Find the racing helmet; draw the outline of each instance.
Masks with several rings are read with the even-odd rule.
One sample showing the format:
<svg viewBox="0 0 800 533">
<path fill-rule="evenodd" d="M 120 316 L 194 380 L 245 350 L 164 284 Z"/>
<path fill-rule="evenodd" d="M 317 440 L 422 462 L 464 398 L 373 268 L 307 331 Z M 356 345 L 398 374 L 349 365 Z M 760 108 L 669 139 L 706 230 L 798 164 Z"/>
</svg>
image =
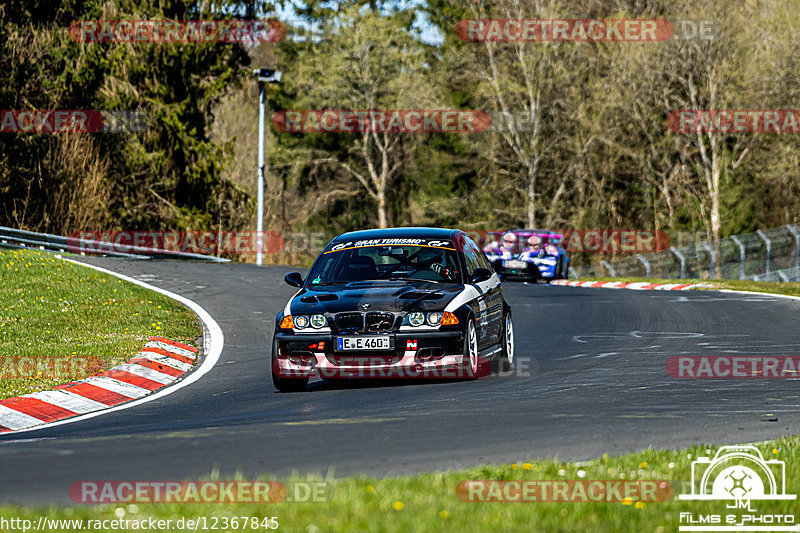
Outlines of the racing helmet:
<svg viewBox="0 0 800 533">
<path fill-rule="evenodd" d="M 517 235 L 510 231 L 503 234 L 502 239 L 502 247 L 506 249 L 511 249 L 515 246 L 517 241 Z"/>
<path fill-rule="evenodd" d="M 541 247 L 542 240 L 539 236 L 535 235 L 533 235 L 528 238 L 527 242 L 528 246 L 533 248 L 538 249 Z"/>
<path fill-rule="evenodd" d="M 417 254 L 417 262 L 420 264 L 429 264 L 436 263 L 440 264 L 444 266 L 445 262 L 445 258 L 443 250 L 435 248 L 424 248 Z"/>
</svg>

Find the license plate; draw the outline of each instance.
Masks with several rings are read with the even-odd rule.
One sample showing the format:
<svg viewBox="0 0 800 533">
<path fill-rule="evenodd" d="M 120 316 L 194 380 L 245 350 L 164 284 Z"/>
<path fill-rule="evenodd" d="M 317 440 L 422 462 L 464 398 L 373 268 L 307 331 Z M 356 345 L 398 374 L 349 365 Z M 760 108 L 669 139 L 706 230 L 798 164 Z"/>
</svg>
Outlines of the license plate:
<svg viewBox="0 0 800 533">
<path fill-rule="evenodd" d="M 525 261 L 517 260 L 508 260 L 503 262 L 503 266 L 507 268 L 518 269 L 524 269 L 527 267 L 527 263 Z"/>
<path fill-rule="evenodd" d="M 391 338 L 388 336 L 366 336 L 362 337 L 337 337 L 337 350 L 341 351 L 354 350 L 388 350 L 392 349 L 391 342 Z"/>
</svg>

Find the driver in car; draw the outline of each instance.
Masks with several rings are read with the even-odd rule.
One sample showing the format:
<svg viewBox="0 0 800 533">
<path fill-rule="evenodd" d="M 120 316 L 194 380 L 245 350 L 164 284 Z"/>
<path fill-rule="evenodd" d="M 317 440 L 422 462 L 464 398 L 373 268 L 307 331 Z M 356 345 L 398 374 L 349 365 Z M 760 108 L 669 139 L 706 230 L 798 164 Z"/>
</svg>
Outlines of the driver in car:
<svg viewBox="0 0 800 533">
<path fill-rule="evenodd" d="M 425 248 L 418 253 L 417 260 L 417 271 L 430 270 L 439 275 L 444 280 L 453 280 L 454 274 L 447 266 L 444 251 L 436 248 Z"/>
<path fill-rule="evenodd" d="M 512 252 L 517 242 L 517 236 L 512 232 L 507 232 L 502 237 L 501 242 L 495 241 L 485 246 L 484 251 L 487 255 L 498 256 L 503 259 L 509 259 L 513 256 Z"/>
<path fill-rule="evenodd" d="M 538 235 L 533 235 L 528 238 L 527 243 L 527 247 L 523 252 L 532 256 L 541 255 L 544 251 L 542 244 L 542 240 Z"/>
</svg>

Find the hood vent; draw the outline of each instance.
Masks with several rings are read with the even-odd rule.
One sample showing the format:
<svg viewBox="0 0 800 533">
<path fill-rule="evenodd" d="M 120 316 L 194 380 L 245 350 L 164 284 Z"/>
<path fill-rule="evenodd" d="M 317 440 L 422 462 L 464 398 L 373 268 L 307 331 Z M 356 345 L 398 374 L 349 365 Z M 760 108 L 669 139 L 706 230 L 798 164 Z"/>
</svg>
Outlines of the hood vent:
<svg viewBox="0 0 800 533">
<path fill-rule="evenodd" d="M 399 296 L 400 299 L 419 299 L 424 298 L 433 300 L 436 299 L 440 299 L 444 297 L 442 294 L 435 291 L 408 291 Z"/>
<path fill-rule="evenodd" d="M 334 294 L 326 293 L 322 294 L 309 296 L 305 296 L 301 297 L 300 301 L 304 303 L 315 303 L 325 301 L 331 301 L 338 300 L 338 296 Z"/>
</svg>

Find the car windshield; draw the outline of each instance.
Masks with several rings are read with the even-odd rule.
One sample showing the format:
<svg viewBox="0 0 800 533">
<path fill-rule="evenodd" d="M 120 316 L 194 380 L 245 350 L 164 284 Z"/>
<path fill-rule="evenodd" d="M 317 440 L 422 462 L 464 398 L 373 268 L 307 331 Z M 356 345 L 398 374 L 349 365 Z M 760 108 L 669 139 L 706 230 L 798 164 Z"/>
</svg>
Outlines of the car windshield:
<svg viewBox="0 0 800 533">
<path fill-rule="evenodd" d="M 512 231 L 508 232 L 488 232 L 485 241 L 484 250 L 490 253 L 501 248 L 505 249 L 514 254 L 518 254 L 529 248 L 528 239 L 534 235 L 540 237 L 540 246 L 550 245 L 559 246 L 561 235 L 557 234 L 540 233 L 520 231 Z M 514 237 L 503 238 L 510 234 Z"/>
<path fill-rule="evenodd" d="M 319 285 L 378 280 L 410 279 L 437 282 L 457 282 L 460 278 L 458 257 L 450 242 L 444 241 L 429 241 L 434 244 L 404 245 L 372 245 L 350 246 L 335 245 L 323 252 L 307 278 L 311 285 Z"/>
</svg>

